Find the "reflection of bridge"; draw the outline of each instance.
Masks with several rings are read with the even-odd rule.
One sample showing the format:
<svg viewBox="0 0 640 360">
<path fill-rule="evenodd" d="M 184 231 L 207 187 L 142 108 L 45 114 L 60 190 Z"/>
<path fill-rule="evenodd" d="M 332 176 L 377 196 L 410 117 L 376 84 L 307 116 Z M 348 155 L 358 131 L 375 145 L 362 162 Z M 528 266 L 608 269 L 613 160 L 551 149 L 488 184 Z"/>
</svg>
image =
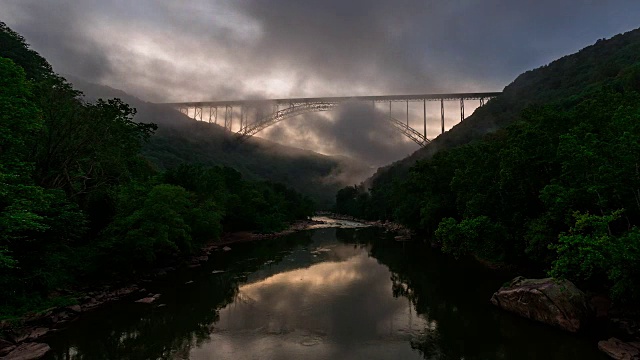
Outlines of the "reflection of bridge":
<svg viewBox="0 0 640 360">
<path fill-rule="evenodd" d="M 376 110 L 376 104 L 389 102 L 389 115 L 384 117 L 401 132 L 422 147 L 431 141 L 427 137 L 427 120 L 426 101 L 439 101 L 441 112 L 441 134 L 445 131 L 444 122 L 445 118 L 444 101 L 459 101 L 461 122 L 465 118 L 464 105 L 465 100 L 479 100 L 479 105 L 483 106 L 486 101 L 501 94 L 500 92 L 484 92 L 482 93 L 425 94 L 411 95 L 366 96 L 343 97 L 301 98 L 257 100 L 215 101 L 171 103 L 165 104 L 176 108 L 197 120 L 218 123 L 219 115 L 224 117 L 224 128 L 234 132 L 233 119 L 239 119 L 239 127 L 235 127 L 241 139 L 247 138 L 282 120 L 306 113 L 332 110 L 341 104 L 369 102 Z M 423 133 L 420 132 L 409 125 L 409 102 L 423 102 Z M 399 120 L 392 116 L 392 106 L 393 102 L 406 102 L 406 122 Z"/>
</svg>

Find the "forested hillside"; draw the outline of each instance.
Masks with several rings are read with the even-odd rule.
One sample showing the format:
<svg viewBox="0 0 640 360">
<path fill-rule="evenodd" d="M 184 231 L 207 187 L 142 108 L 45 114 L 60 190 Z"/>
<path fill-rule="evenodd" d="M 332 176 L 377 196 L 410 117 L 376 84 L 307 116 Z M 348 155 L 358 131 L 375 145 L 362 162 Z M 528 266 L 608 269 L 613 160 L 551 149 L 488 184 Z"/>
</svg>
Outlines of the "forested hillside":
<svg viewBox="0 0 640 360">
<path fill-rule="evenodd" d="M 368 166 L 355 160 L 339 157 L 330 157 L 310 151 L 285 146 L 256 137 L 251 138 L 239 144 L 232 135 L 220 126 L 194 120 L 169 107 L 146 102 L 119 90 L 104 86 L 88 83 L 73 77 L 67 79 L 82 91 L 87 99 L 92 99 L 118 97 L 138 110 L 134 121 L 158 124 L 158 128 L 152 137 L 143 145 L 142 154 L 161 170 L 173 168 L 183 163 L 200 164 L 211 166 L 230 166 L 242 173 L 246 178 L 254 180 L 266 180 L 282 183 L 311 197 L 320 208 L 329 209 L 334 203 L 334 193 L 343 186 L 361 181 L 371 175 L 374 170 Z"/>
<path fill-rule="evenodd" d="M 554 275 L 567 277 L 591 289 L 608 290 L 616 300 L 630 302 L 640 300 L 640 155 L 640 30 L 634 30 L 593 45 L 538 69 L 524 73 L 505 89 L 503 95 L 491 101 L 462 123 L 407 159 L 379 172 L 370 185 L 344 188 L 337 193 L 337 211 L 369 219 L 394 219 L 420 232 L 446 252 L 459 256 L 470 253 L 492 261 L 533 266 Z"/>
<path fill-rule="evenodd" d="M 24 39 L 0 22 L 0 290 L 0 317 L 36 307 L 45 302 L 52 290 L 117 278 L 122 279 L 190 253 L 206 242 L 218 239 L 221 231 L 250 230 L 268 232 L 283 229 L 289 221 L 305 218 L 313 213 L 313 204 L 310 199 L 282 185 L 264 181 L 247 180 L 237 171 L 228 167 L 208 167 L 175 163 L 170 170 L 161 173 L 143 155 L 142 150 L 157 128 L 156 124 L 134 121 L 136 110 L 119 99 L 85 102 L 71 84 L 56 74 L 46 60 L 29 48 Z"/>
</svg>

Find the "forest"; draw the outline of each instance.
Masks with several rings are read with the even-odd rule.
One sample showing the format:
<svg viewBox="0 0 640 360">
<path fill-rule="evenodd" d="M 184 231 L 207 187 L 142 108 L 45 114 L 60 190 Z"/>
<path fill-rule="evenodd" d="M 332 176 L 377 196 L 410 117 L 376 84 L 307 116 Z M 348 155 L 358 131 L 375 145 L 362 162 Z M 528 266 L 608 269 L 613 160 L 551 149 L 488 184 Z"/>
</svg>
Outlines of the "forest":
<svg viewBox="0 0 640 360">
<path fill-rule="evenodd" d="M 117 98 L 88 102 L 62 77 L 56 74 L 46 60 L 30 48 L 22 36 L 0 22 L 0 289 L 0 318 L 12 317 L 28 311 L 73 301 L 71 289 L 79 289 L 90 284 L 134 277 L 154 267 L 173 262 L 199 249 L 204 243 L 218 240 L 222 232 L 246 230 L 261 232 L 272 232 L 284 229 L 289 222 L 311 216 L 315 205 L 310 199 L 280 184 L 244 178 L 239 172 L 229 167 L 180 164 L 161 172 L 141 152 L 143 145 L 149 141 L 158 127 L 154 124 L 135 122 L 136 110 Z M 63 291 L 71 296 L 58 296 Z"/>
<path fill-rule="evenodd" d="M 360 218 L 398 221 L 421 234 L 435 246 L 454 256 L 472 256 L 492 263 L 514 265 L 535 272 L 569 279 L 589 291 L 608 292 L 617 303 L 626 304 L 640 301 L 640 145 L 640 29 L 605 40 L 599 40 L 596 44 L 518 77 L 503 93 L 437 142 L 440 147 L 429 146 L 410 157 L 417 160 L 411 167 L 405 161 L 379 171 L 372 182 L 343 188 L 336 194 L 336 211 Z"/>
</svg>

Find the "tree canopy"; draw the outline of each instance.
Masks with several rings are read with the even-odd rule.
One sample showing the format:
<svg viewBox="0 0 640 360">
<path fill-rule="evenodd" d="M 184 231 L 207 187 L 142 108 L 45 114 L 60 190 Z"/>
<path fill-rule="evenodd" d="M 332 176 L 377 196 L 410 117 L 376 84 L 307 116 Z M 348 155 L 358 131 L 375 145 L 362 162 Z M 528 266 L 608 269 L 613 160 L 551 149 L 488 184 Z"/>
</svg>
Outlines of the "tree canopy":
<svg viewBox="0 0 640 360">
<path fill-rule="evenodd" d="M 505 90 L 504 95 L 488 103 L 476 116 L 465 121 L 470 128 L 494 120 L 503 125 L 501 129 L 468 142 L 442 148 L 433 155 L 418 161 L 407 170 L 395 165 L 380 174 L 368 190 L 361 186 L 341 190 L 336 197 L 338 210 L 369 219 L 392 219 L 420 232 L 445 251 L 456 256 L 471 254 L 491 261 L 515 264 L 547 270 L 552 275 L 566 277 L 594 290 L 608 290 L 619 301 L 637 301 L 640 297 L 640 245 L 637 234 L 640 223 L 640 71 L 640 30 L 599 42 L 582 51 L 520 76 Z M 505 108 L 522 109 L 520 113 L 505 112 Z"/>
<path fill-rule="evenodd" d="M 315 208 L 309 199 L 279 184 L 246 180 L 232 168 L 183 165 L 166 172 L 157 171 L 141 153 L 142 147 L 153 135 L 158 126 L 134 121 L 136 110 L 119 99 L 102 99 L 89 103 L 63 78 L 57 75 L 46 61 L 28 46 L 21 36 L 0 22 L 0 289 L 0 317 L 44 304 L 52 290 L 103 280 L 127 277 L 176 260 L 195 251 L 206 242 L 218 240 L 222 231 L 248 230 L 270 232 L 283 230 L 288 222 L 310 216 Z"/>
</svg>

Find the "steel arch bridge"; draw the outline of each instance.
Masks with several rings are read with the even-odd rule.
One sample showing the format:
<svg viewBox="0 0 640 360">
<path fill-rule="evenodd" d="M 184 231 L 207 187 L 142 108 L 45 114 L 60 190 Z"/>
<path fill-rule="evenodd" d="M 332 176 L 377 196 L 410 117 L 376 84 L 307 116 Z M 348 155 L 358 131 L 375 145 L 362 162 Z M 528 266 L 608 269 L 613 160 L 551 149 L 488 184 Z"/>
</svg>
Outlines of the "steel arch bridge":
<svg viewBox="0 0 640 360">
<path fill-rule="evenodd" d="M 342 97 L 304 98 L 271 99 L 267 100 L 244 100 L 222 101 L 187 102 L 166 103 L 166 105 L 173 107 L 196 120 L 218 123 L 219 117 L 222 126 L 222 116 L 224 120 L 223 126 L 226 130 L 237 133 L 240 141 L 250 137 L 270 126 L 289 118 L 308 113 L 335 110 L 338 106 L 348 103 L 370 103 L 375 108 L 378 103 L 389 104 L 389 115 L 384 117 L 399 131 L 420 146 L 424 146 L 431 141 L 427 137 L 427 119 L 426 102 L 431 101 L 440 102 L 441 133 L 445 133 L 445 101 L 459 101 L 460 109 L 460 121 L 465 120 L 464 101 L 479 100 L 479 106 L 484 106 L 485 102 L 500 95 L 502 92 L 481 92 L 479 93 L 423 94 L 409 95 L 364 96 Z M 423 132 L 419 131 L 409 125 L 409 102 L 423 102 Z M 406 103 L 406 121 L 402 121 L 392 116 L 392 106 L 394 102 Z M 239 120 L 239 126 L 234 127 L 234 119 Z"/>
</svg>

